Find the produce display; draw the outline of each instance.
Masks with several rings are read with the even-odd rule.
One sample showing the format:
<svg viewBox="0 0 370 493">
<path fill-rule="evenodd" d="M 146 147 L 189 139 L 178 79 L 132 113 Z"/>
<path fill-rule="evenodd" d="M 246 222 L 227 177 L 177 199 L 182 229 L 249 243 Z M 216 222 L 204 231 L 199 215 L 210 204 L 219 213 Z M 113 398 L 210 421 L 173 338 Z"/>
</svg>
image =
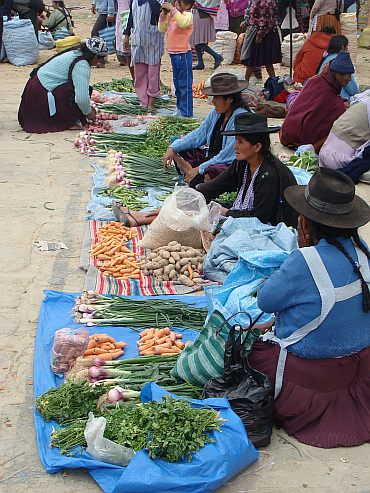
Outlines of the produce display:
<svg viewBox="0 0 370 493">
<path fill-rule="evenodd" d="M 96 257 L 98 261 L 97 268 L 106 276 L 112 276 L 119 279 L 127 279 L 132 278 L 137 280 L 140 276 L 140 270 L 136 259 L 138 256 L 126 247 L 131 238 L 137 236 L 137 233 L 117 222 L 113 221 L 102 226 L 97 233 L 99 240 L 89 252 L 91 257 Z"/>
<path fill-rule="evenodd" d="M 125 180 L 125 184 L 104 188 L 98 193 L 104 196 L 116 197 L 123 206 L 127 207 L 131 210 L 136 211 L 140 211 L 148 206 L 148 202 L 145 201 L 137 200 L 139 198 L 143 198 L 147 196 L 148 192 L 144 190 L 138 189 L 129 188 Z M 123 175 L 121 181 L 125 178 L 126 175 Z"/>
<path fill-rule="evenodd" d="M 183 284 L 190 287 L 203 282 L 203 279 L 201 278 L 202 266 L 205 255 L 202 250 L 182 245 L 175 241 L 171 241 L 167 246 L 157 248 L 147 256 L 142 256 L 141 259 L 142 262 L 140 266 L 144 275 L 149 275 L 153 276 L 159 281 L 179 281 Z"/>
<path fill-rule="evenodd" d="M 117 342 L 111 337 L 107 334 L 96 334 L 96 333 L 90 336 L 86 351 L 84 353 L 84 358 L 96 358 L 98 355 L 100 359 L 110 361 L 118 358 L 124 354 L 124 348 L 128 345 L 122 341 Z"/>
<path fill-rule="evenodd" d="M 306 151 L 299 153 L 299 155 L 292 155 L 289 160 L 286 164 L 290 166 L 298 167 L 312 173 L 316 170 L 319 164 L 318 159 L 313 151 Z"/>
<path fill-rule="evenodd" d="M 193 98 L 197 98 L 207 100 L 209 100 L 208 96 L 202 93 L 201 90 L 204 89 L 205 85 L 205 80 L 202 80 L 201 82 L 193 84 L 192 91 L 193 89 Z"/>
<path fill-rule="evenodd" d="M 140 333 L 140 339 L 137 343 L 139 347 L 140 355 L 149 355 L 153 354 L 158 355 L 180 353 L 189 342 L 185 344 L 182 340 L 182 334 L 172 332 L 168 326 L 162 329 L 146 329 Z"/>
<path fill-rule="evenodd" d="M 74 362 L 79 356 L 83 355 L 88 345 L 89 339 L 89 332 L 85 329 L 79 329 L 63 328 L 55 332 L 53 348 L 52 347 L 51 368 L 53 373 L 60 374 L 66 373 Z"/>
<path fill-rule="evenodd" d="M 100 82 L 93 84 L 93 89 L 101 92 L 108 91 L 124 92 L 135 93 L 134 82 L 129 78 L 124 77 L 120 79 L 113 78 L 110 82 Z M 160 85 L 161 93 L 166 94 L 170 92 L 170 88 L 161 83 Z"/>
<path fill-rule="evenodd" d="M 91 292 L 87 292 L 86 296 L 75 298 L 74 318 L 76 322 L 88 324 L 122 326 L 136 329 L 141 327 L 146 328 L 151 327 L 156 328 L 160 328 L 164 326 L 201 331 L 208 313 L 207 308 L 197 308 L 194 304 L 190 304 L 176 300 L 154 299 L 150 298 L 143 300 L 135 300 L 129 297 L 125 298 L 118 296 L 106 296 Z M 82 303 L 84 305 L 83 312 L 79 307 Z"/>
</svg>

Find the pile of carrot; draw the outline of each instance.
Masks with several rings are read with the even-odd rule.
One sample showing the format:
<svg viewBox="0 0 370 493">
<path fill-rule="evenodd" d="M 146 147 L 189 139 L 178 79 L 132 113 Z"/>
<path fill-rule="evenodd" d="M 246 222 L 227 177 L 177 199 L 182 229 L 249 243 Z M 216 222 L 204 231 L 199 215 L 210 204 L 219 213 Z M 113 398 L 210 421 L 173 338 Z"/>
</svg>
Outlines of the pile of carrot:
<svg viewBox="0 0 370 493">
<path fill-rule="evenodd" d="M 202 99 L 207 100 L 209 99 L 207 95 L 203 94 L 201 91 L 205 86 L 205 80 L 203 80 L 200 82 L 195 84 L 194 83 L 192 88 L 193 92 L 193 98 L 198 98 Z"/>
<path fill-rule="evenodd" d="M 106 276 L 112 276 L 119 279 L 140 279 L 140 269 L 137 260 L 138 255 L 133 252 L 126 246 L 132 238 L 137 236 L 137 233 L 130 228 L 124 226 L 118 222 L 112 221 L 108 224 L 101 226 L 97 234 L 99 240 L 89 252 L 91 257 L 97 258 L 97 268 Z"/>
<path fill-rule="evenodd" d="M 137 343 L 139 347 L 140 355 L 166 355 L 180 353 L 191 341 L 184 344 L 181 340 L 183 335 L 171 331 L 169 327 L 166 327 L 162 329 L 153 329 L 155 328 L 146 329 L 139 333 L 140 339 Z"/>
<path fill-rule="evenodd" d="M 99 358 L 106 361 L 110 361 L 116 359 L 124 354 L 124 349 L 127 345 L 124 341 L 116 342 L 113 338 L 106 334 L 94 334 L 89 337 L 89 342 L 86 350 L 84 353 L 84 358 Z"/>
</svg>

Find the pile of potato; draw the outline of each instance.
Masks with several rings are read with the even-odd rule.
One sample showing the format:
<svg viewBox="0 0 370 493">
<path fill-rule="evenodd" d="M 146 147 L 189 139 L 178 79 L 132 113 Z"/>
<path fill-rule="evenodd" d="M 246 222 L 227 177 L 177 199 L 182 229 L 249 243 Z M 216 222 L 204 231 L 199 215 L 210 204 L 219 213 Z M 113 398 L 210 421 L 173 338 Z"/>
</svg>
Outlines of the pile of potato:
<svg viewBox="0 0 370 493">
<path fill-rule="evenodd" d="M 144 262 L 140 266 L 144 275 L 149 275 L 153 276 L 159 281 L 179 281 L 183 284 L 190 287 L 203 282 L 201 278 L 202 267 L 205 254 L 202 250 L 187 246 L 183 246 L 176 241 L 172 241 L 167 246 L 163 246 L 155 249 L 147 256 L 142 256 L 140 261 Z"/>
</svg>

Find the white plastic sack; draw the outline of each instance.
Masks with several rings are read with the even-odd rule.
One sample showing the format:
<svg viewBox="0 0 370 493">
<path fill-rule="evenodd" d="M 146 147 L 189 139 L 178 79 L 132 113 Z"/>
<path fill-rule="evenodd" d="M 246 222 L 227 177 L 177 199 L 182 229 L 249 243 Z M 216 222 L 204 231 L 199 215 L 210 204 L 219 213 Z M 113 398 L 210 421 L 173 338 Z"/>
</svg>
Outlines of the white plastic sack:
<svg viewBox="0 0 370 493">
<path fill-rule="evenodd" d="M 340 15 L 341 29 L 341 34 L 347 37 L 348 41 L 348 51 L 350 54 L 351 59 L 355 67 L 356 66 L 357 50 L 358 46 L 357 33 L 357 20 L 356 13 L 343 13 Z"/>
<path fill-rule="evenodd" d="M 55 46 L 55 42 L 50 32 L 48 31 L 39 31 L 38 36 L 39 48 L 40 50 L 44 50 L 53 49 Z"/>
<path fill-rule="evenodd" d="M 4 23 L 3 42 L 9 62 L 17 66 L 29 65 L 34 64 L 38 61 L 39 55 L 39 47 L 32 22 L 28 19 L 14 19 Z"/>
<path fill-rule="evenodd" d="M 222 65 L 231 65 L 233 62 L 235 54 L 237 39 L 237 34 L 233 32 L 229 31 L 218 31 L 216 34 L 216 39 L 213 45 L 213 50 L 217 53 L 223 57 Z"/>
<path fill-rule="evenodd" d="M 282 66 L 290 66 L 290 35 L 285 36 L 281 45 L 282 57 Z M 301 33 L 292 33 L 293 55 L 293 62 L 298 52 L 301 48 L 306 40 L 305 36 Z"/>
<path fill-rule="evenodd" d="M 220 204 L 213 202 L 207 205 L 204 196 L 199 192 L 189 187 L 176 185 L 173 193 L 168 197 L 165 200 L 158 216 L 149 227 L 139 245 L 145 248 L 153 249 L 167 245 L 172 241 L 176 241 L 185 246 L 191 246 L 195 248 L 200 248 L 201 244 L 200 229 L 211 233 L 218 223 L 222 208 Z"/>
<path fill-rule="evenodd" d="M 136 453 L 133 449 L 121 446 L 103 437 L 106 425 L 106 419 L 103 417 L 95 418 L 92 412 L 90 412 L 84 433 L 87 445 L 86 451 L 93 459 L 115 465 L 125 467 L 127 467 L 129 463 Z"/>
</svg>

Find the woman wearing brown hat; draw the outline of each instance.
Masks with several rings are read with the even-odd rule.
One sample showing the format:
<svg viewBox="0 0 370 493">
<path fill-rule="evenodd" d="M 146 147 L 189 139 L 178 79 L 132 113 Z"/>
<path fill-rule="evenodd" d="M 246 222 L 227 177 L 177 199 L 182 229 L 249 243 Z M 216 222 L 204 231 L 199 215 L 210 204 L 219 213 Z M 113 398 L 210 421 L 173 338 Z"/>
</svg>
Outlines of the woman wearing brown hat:
<svg viewBox="0 0 370 493">
<path fill-rule="evenodd" d="M 301 442 L 324 448 L 359 445 L 370 440 L 370 430 L 369 399 L 368 394 L 370 375 L 370 252 L 358 235 L 358 228 L 370 221 L 370 208 L 365 201 L 355 195 L 355 188 L 352 180 L 338 170 L 318 168 L 307 186 L 292 186 L 285 191 L 285 198 L 300 214 L 298 225 L 298 237 L 299 249 L 294 251 L 283 264 L 259 289 L 257 302 L 260 309 L 268 313 L 275 313 L 275 328 L 262 336 L 263 341 L 254 344 L 249 360 L 252 367 L 268 375 L 275 388 L 275 418 L 283 424 L 288 434 L 293 435 Z"/>
<path fill-rule="evenodd" d="M 202 193 L 208 202 L 226 192 L 237 190 L 238 195 L 231 209 L 223 209 L 222 215 L 226 217 L 257 217 L 261 222 L 276 226 L 279 222 L 283 222 L 289 226 L 297 227 L 297 214 L 284 198 L 284 189 L 297 183 L 291 171 L 271 153 L 269 133 L 278 132 L 280 127 L 268 127 L 267 122 L 267 116 L 253 113 L 244 113 L 236 116 L 233 130 L 223 132 L 223 135 L 235 135 L 234 149 L 236 158 L 226 170 L 213 180 L 198 185 L 196 189 Z"/>
<path fill-rule="evenodd" d="M 233 129 L 235 116 L 250 110 L 242 100 L 241 91 L 249 85 L 244 81 L 239 81 L 235 75 L 224 73 L 218 73 L 211 78 L 211 85 L 201 91 L 211 97 L 214 108 L 209 114 L 200 127 L 182 138 L 178 139 L 169 146 L 163 158 L 163 167 L 168 170 L 168 165 L 173 160 L 184 175 L 187 183 L 194 188 L 197 184 L 214 178 L 230 165 L 235 158 L 233 147 L 236 139 L 232 136 L 222 136 L 221 131 Z M 208 146 L 208 152 L 199 148 L 204 145 Z"/>
</svg>

